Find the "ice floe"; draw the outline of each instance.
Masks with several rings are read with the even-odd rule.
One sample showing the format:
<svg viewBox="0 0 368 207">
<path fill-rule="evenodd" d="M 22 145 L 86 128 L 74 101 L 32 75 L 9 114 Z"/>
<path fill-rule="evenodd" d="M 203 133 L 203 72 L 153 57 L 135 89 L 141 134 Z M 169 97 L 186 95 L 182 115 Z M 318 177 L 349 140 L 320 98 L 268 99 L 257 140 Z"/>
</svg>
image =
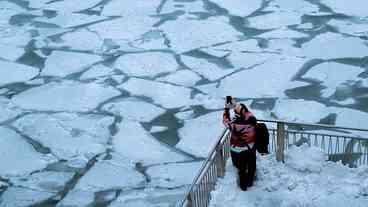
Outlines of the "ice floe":
<svg viewBox="0 0 368 207">
<path fill-rule="evenodd" d="M 32 145 L 28 143 L 25 139 L 12 130 L 4 127 L 0 127 L 0 136 L 1 134 L 0 144 L 1 148 L 0 153 L 0 163 L 2 163 L 0 166 L 0 177 L 20 176 L 24 176 L 35 171 L 45 168 L 48 163 L 48 161 L 45 156 L 39 153 L 34 149 Z"/>
<path fill-rule="evenodd" d="M 28 29 L 24 27 L 12 26 L 6 23 L 0 21 L 0 45 L 4 45 L 16 47 L 23 47 L 27 45 L 31 39 L 31 35 Z"/>
<path fill-rule="evenodd" d="M 305 38 L 309 36 L 307 34 L 296 31 L 286 28 L 278 28 L 280 29 L 276 29 L 269 32 L 264 33 L 260 35 L 257 36 L 259 37 L 268 39 L 277 38 L 275 39 L 286 38 L 290 38 L 288 39 L 295 38 Z"/>
<path fill-rule="evenodd" d="M 198 74 L 190 70 L 186 70 L 180 70 L 176 72 L 163 77 L 156 79 L 159 81 L 167 82 L 171 83 L 188 87 L 194 86 L 201 78 Z"/>
<path fill-rule="evenodd" d="M 4 45 L 0 44 L 0 51 L 8 51 L 0 54 L 0 58 L 2 58 L 10 61 L 14 61 L 16 60 L 20 57 L 25 53 L 25 49 L 20 47 L 16 47 L 7 45 Z"/>
<path fill-rule="evenodd" d="M 103 16 L 121 16 L 125 18 L 136 15 L 147 16 L 156 14 L 157 7 L 160 5 L 161 1 L 159 0 L 152 0 L 148 1 L 144 0 L 137 0 L 133 3 L 128 2 L 119 0 L 113 0 L 109 2 L 104 6 L 102 13 Z"/>
<path fill-rule="evenodd" d="M 68 32 L 61 36 L 62 42 L 58 42 L 56 43 L 52 42 L 47 45 L 50 47 L 67 47 L 71 49 L 85 51 L 92 51 L 97 53 L 102 52 L 103 41 L 100 39 L 98 35 L 85 29 L 81 29 L 73 32 Z M 97 60 L 100 58 L 96 58 Z"/>
<path fill-rule="evenodd" d="M 184 11 L 189 14 L 194 13 L 206 12 L 203 1 L 185 1 L 167 0 L 169 1 L 165 1 L 165 3 L 162 7 L 159 14 L 172 13 L 176 11 Z"/>
<path fill-rule="evenodd" d="M 111 68 L 106 66 L 102 64 L 98 64 L 93 66 L 89 69 L 89 70 L 83 73 L 83 74 L 80 78 L 80 80 L 95 79 L 106 76 L 110 76 L 114 74 L 114 68 Z"/>
<path fill-rule="evenodd" d="M 219 45 L 211 48 L 218 50 L 219 51 L 226 51 L 239 52 L 243 51 L 254 52 L 260 52 L 264 51 L 259 47 L 258 41 L 254 39 L 250 39 L 248 40 L 239 41 L 235 41 L 228 43 Z"/>
<path fill-rule="evenodd" d="M 12 101 L 6 98 L 0 97 L 0 123 L 13 118 L 22 113 L 22 112 L 17 106 L 12 103 Z"/>
<path fill-rule="evenodd" d="M 123 120 L 118 126 L 119 131 L 113 138 L 113 150 L 123 156 L 135 163 L 141 162 L 145 165 L 155 164 L 169 162 L 174 162 L 183 161 L 188 159 L 187 157 L 171 149 L 163 144 L 159 142 L 144 129 L 140 123 L 126 120 Z"/>
<path fill-rule="evenodd" d="M 91 83 L 83 84 L 77 82 L 71 81 L 65 81 L 61 82 L 52 82 L 38 87 L 32 88 L 21 93 L 13 97 L 12 101 L 21 108 L 37 110 L 58 111 L 89 111 L 95 109 L 100 103 L 105 101 L 115 96 L 120 95 L 120 92 L 109 86 L 105 87 L 95 83 Z"/>
<path fill-rule="evenodd" d="M 289 39 L 270 39 L 268 42 L 267 49 L 266 47 L 265 51 L 273 53 L 279 53 L 280 55 L 294 57 L 305 57 L 305 55 L 302 49 L 298 47 L 294 46 L 297 43 L 293 40 Z"/>
<path fill-rule="evenodd" d="M 179 53 L 203 47 L 207 47 L 212 45 L 218 43 L 237 40 L 237 36 L 243 35 L 239 32 L 238 32 L 228 24 L 228 19 L 224 17 L 211 17 L 205 20 L 197 20 L 180 18 L 175 21 L 170 21 L 166 22 L 158 28 L 163 30 L 167 36 L 170 41 L 171 48 L 176 52 Z"/>
<path fill-rule="evenodd" d="M 328 24 L 338 29 L 340 31 L 338 32 L 354 35 L 363 35 L 368 36 L 368 32 L 367 23 L 355 23 L 345 20 L 339 20 L 333 19 L 329 21 Z"/>
<path fill-rule="evenodd" d="M 253 27 L 259 29 L 275 29 L 285 27 L 291 25 L 296 25 L 301 23 L 301 14 L 299 14 L 292 12 L 274 12 L 272 13 L 266 14 L 248 18 L 249 23 L 249 27 Z"/>
<path fill-rule="evenodd" d="M 0 199 L 0 206 L 5 207 L 20 207 L 36 205 L 53 197 L 55 194 L 50 192 L 44 191 L 39 191 L 31 189 L 16 187 L 10 187 L 8 190 L 3 193 Z"/>
<path fill-rule="evenodd" d="M 250 1 L 245 2 L 241 0 L 229 0 L 225 1 L 219 0 L 210 0 L 210 2 L 212 2 L 223 8 L 227 10 L 229 14 L 238 16 L 242 16 L 242 17 L 250 15 L 258 9 L 260 9 L 262 4 L 262 0 L 258 0 Z"/>
<path fill-rule="evenodd" d="M 94 156 L 105 151 L 108 140 L 110 136 L 109 127 L 113 122 L 113 118 L 99 115 L 82 115 L 67 113 L 59 113 L 55 114 L 33 114 L 27 115 L 17 120 L 12 124 L 20 131 L 41 144 L 41 145 L 50 149 L 52 153 L 60 159 L 69 160 L 79 160 L 85 164 Z"/>
<path fill-rule="evenodd" d="M 97 62 L 101 60 L 102 59 L 100 56 L 89 54 L 71 52 L 55 51 L 46 59 L 45 66 L 41 73 L 41 75 L 46 76 L 57 76 L 61 77 L 74 73 L 79 72 Z"/>
<path fill-rule="evenodd" d="M 14 83 L 23 82 L 27 81 L 38 75 L 39 71 L 39 69 L 25 65 L 20 64 L 11 62 L 4 61 L 0 60 L 0 68 L 1 66 L 0 75 L 0 86 L 2 85 Z"/>
<path fill-rule="evenodd" d="M 151 180 L 149 184 L 150 186 L 166 188 L 170 188 L 179 187 L 185 185 L 189 185 L 192 183 L 195 176 L 198 172 L 203 162 L 189 162 L 185 163 L 179 163 L 160 165 L 151 167 L 147 169 L 147 173 Z M 181 173 L 185 171 L 187 173 Z"/>
<path fill-rule="evenodd" d="M 357 79 L 359 74 L 365 71 L 365 69 L 360 67 L 343 64 L 332 62 L 326 62 L 317 65 L 313 67 L 306 73 L 302 77 L 306 79 L 310 79 L 322 83 L 320 84 L 326 87 L 326 88 L 322 90 L 322 97 L 328 97 L 334 94 L 336 90 L 340 85 L 353 81 Z"/>
<path fill-rule="evenodd" d="M 9 20 L 12 16 L 22 12 L 26 11 L 26 10 L 14 3 L 5 1 L 1 1 L 0 4 L 0 10 L 1 12 L 0 21 L 4 21 L 8 22 Z"/>
<path fill-rule="evenodd" d="M 43 4 L 41 7 L 42 7 L 42 9 L 52 10 L 59 11 L 68 12 L 68 13 L 81 11 L 87 9 L 88 9 L 96 5 L 102 1 L 100 0 L 87 0 L 79 2 L 76 4 L 74 0 L 52 1 L 54 2 L 46 1 L 48 2 L 41 0 Z M 36 0 L 38 1 L 40 0 Z"/>
<path fill-rule="evenodd" d="M 58 12 L 56 16 L 51 18 L 43 17 L 34 18 L 36 19 L 33 21 L 40 22 L 50 24 L 54 24 L 60 27 L 65 28 L 82 26 L 86 24 L 89 24 L 107 19 L 106 17 L 98 16 L 94 15 L 90 15 L 75 13 Z"/>
<path fill-rule="evenodd" d="M 319 35 L 310 41 L 302 45 L 303 52 L 307 57 L 314 58 L 324 59 L 341 58 L 350 58 L 357 57 L 355 58 L 363 57 L 367 56 L 368 52 L 368 46 L 363 43 L 367 42 L 355 37 L 346 37 L 340 34 L 333 33 L 327 32 Z"/>
<path fill-rule="evenodd" d="M 142 122 L 150 122 L 154 119 L 161 115 L 165 112 L 165 110 L 152 104 L 146 102 L 135 98 L 128 98 L 124 99 L 121 99 L 115 100 L 106 104 L 102 107 L 102 110 L 107 111 L 116 115 L 122 116 L 123 119 L 132 120 Z"/>
<path fill-rule="evenodd" d="M 280 12 L 295 12 L 303 14 L 307 14 L 312 13 L 314 14 L 319 12 L 319 7 L 316 5 L 306 1 L 302 1 L 284 0 L 274 0 L 269 3 L 269 5 L 264 9 L 268 11 L 270 10 Z"/>
<path fill-rule="evenodd" d="M 162 106 L 165 108 L 176 108 L 186 106 L 191 103 L 190 95 L 191 97 L 191 89 L 180 86 L 176 86 L 169 84 L 161 83 L 148 80 L 140 79 L 136 78 L 132 78 L 118 87 L 130 92 L 133 95 L 141 96 L 145 96 L 151 98 L 153 102 Z"/>
<path fill-rule="evenodd" d="M 348 4 L 346 4 L 346 1 L 342 0 L 323 0 L 320 2 L 331 8 L 334 12 L 339 13 L 341 13 L 352 16 L 359 16 L 364 17 L 368 16 L 368 13 L 365 7 L 366 3 L 366 1 L 364 0 L 354 0 Z"/>
<path fill-rule="evenodd" d="M 140 77 L 152 77 L 163 73 L 172 72 L 179 68 L 174 56 L 172 54 L 155 52 L 148 52 L 150 53 L 145 53 L 127 54 L 120 57 L 116 60 L 115 64 L 115 68 L 119 69 L 131 76 Z"/>
<path fill-rule="evenodd" d="M 184 127 L 180 128 L 179 131 L 180 140 L 176 147 L 180 149 L 198 157 L 207 157 L 210 151 L 216 142 L 224 127 L 222 123 L 222 111 L 217 111 L 219 112 L 214 112 L 204 115 L 197 117 L 194 119 L 189 119 L 184 121 Z"/>
<path fill-rule="evenodd" d="M 362 111 L 346 108 L 334 108 L 333 112 L 337 114 L 336 123 L 334 123 L 338 126 L 352 127 L 355 128 L 368 129 L 367 125 L 366 124 L 368 120 L 367 113 Z M 365 138 L 368 138 L 367 136 L 367 132 L 361 134 L 365 134 Z M 354 132 L 357 133 L 359 132 Z"/>
<path fill-rule="evenodd" d="M 150 133 L 156 133 L 168 130 L 169 128 L 165 126 L 152 126 L 150 130 Z"/>
</svg>

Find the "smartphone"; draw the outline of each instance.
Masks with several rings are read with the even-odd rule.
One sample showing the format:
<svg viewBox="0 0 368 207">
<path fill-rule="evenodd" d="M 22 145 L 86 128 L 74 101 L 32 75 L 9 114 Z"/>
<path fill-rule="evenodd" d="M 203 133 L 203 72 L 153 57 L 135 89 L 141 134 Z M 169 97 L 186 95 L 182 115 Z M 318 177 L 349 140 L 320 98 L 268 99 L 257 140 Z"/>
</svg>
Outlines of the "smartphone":
<svg viewBox="0 0 368 207">
<path fill-rule="evenodd" d="M 232 97 L 230 96 L 226 96 L 226 103 L 228 104 L 232 104 Z"/>
</svg>

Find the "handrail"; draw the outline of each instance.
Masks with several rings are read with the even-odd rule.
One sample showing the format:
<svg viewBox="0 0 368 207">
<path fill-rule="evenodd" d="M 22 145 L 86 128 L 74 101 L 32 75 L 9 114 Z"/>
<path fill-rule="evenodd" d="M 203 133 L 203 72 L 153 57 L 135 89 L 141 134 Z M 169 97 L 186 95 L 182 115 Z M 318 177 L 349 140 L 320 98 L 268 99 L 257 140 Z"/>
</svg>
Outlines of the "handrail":
<svg viewBox="0 0 368 207">
<path fill-rule="evenodd" d="M 177 205 L 183 207 L 190 206 L 188 207 L 197 206 L 204 207 L 208 206 L 209 199 L 209 195 L 218 177 L 222 177 L 224 174 L 212 173 L 220 168 L 224 170 L 227 157 L 222 155 L 229 146 L 229 133 L 227 129 L 224 129 L 221 134 L 217 139 L 210 151 L 208 156 L 202 165 L 199 171 L 185 194 L 185 197 Z M 307 132 L 302 130 L 295 130 L 285 129 L 285 126 L 290 125 L 297 126 L 301 126 L 302 129 L 306 127 L 324 128 L 326 129 L 359 131 L 368 132 L 368 129 L 345 127 L 321 124 L 316 124 L 292 122 L 277 120 L 264 120 L 260 119 L 259 122 L 273 123 L 277 124 L 277 129 L 269 129 L 270 132 L 273 132 L 273 139 L 277 138 L 276 153 L 277 160 L 283 161 L 283 156 L 285 144 L 285 139 L 289 142 L 289 135 L 294 133 L 295 134 L 305 135 L 322 136 L 322 140 L 325 136 L 329 136 L 330 139 L 335 138 L 337 146 L 340 142 L 339 138 L 343 138 L 344 143 L 345 145 L 345 139 L 358 140 L 360 149 L 362 146 L 360 142 L 368 142 L 368 139 L 364 139 L 360 137 L 345 136 L 333 134 Z M 187 202 L 192 202 L 192 194 L 206 198 L 199 198 L 199 201 L 194 205 Z M 367 158 L 364 158 L 364 162 L 368 162 L 368 145 L 362 153 L 366 154 Z M 214 166 L 216 160 L 221 159 L 221 166 Z M 208 171 L 211 171 L 209 176 L 217 176 L 213 182 L 208 176 Z M 200 190 L 194 189 L 199 186 Z M 204 189 L 200 188 L 204 185 Z M 274 133 L 276 130 L 277 134 Z"/>
</svg>

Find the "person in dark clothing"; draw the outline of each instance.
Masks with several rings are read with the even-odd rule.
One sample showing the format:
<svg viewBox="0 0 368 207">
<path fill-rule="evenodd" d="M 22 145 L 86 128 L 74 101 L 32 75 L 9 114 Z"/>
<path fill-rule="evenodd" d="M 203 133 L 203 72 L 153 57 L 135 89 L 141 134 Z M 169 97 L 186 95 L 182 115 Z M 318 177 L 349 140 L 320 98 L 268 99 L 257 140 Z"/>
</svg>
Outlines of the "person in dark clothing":
<svg viewBox="0 0 368 207">
<path fill-rule="evenodd" d="M 256 157 L 255 142 L 256 138 L 255 131 L 255 127 L 257 123 L 257 119 L 248 109 L 244 104 L 226 104 L 223 115 L 223 122 L 226 127 L 230 130 L 231 134 L 230 142 L 231 150 L 231 156 L 233 165 L 238 169 L 239 182 L 240 188 L 244 191 L 246 191 L 248 187 L 252 186 L 255 175 L 256 167 Z M 230 115 L 230 109 L 234 107 L 235 117 L 232 121 Z"/>
</svg>

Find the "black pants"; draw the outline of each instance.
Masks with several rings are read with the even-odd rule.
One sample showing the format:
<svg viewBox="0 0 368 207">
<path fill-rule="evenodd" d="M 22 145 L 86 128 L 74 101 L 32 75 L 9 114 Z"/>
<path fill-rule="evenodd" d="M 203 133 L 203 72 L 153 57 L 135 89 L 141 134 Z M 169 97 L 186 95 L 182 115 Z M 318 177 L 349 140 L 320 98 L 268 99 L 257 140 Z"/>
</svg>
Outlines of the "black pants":
<svg viewBox="0 0 368 207">
<path fill-rule="evenodd" d="M 243 190 L 246 190 L 248 186 L 249 187 L 253 185 L 253 181 L 255 176 L 256 166 L 256 154 L 254 150 L 244 150 L 246 151 L 239 152 L 239 153 L 231 151 L 231 156 L 233 165 L 238 169 L 239 181 L 240 188 Z"/>
</svg>

